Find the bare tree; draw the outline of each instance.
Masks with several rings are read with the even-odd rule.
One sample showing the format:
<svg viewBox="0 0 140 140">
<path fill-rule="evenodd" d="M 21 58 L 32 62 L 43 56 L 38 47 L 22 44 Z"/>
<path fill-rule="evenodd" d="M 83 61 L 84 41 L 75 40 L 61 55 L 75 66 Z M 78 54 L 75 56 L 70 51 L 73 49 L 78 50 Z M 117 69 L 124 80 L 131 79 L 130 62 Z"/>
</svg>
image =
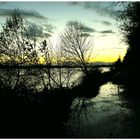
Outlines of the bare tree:
<svg viewBox="0 0 140 140">
<path fill-rule="evenodd" d="M 83 24 L 79 22 L 75 21 L 70 21 L 66 23 L 66 28 L 63 33 L 60 34 L 61 42 L 61 46 L 64 58 L 65 59 L 68 61 L 72 61 L 77 63 L 81 68 L 84 73 L 86 74 L 88 73 L 87 64 L 89 61 L 91 57 L 92 49 L 92 39 L 90 38 L 90 34 L 84 30 L 87 28 L 84 24 Z"/>
<path fill-rule="evenodd" d="M 44 59 L 44 63 L 47 67 L 48 65 L 47 69 L 43 69 L 43 72 L 41 72 L 41 76 L 43 83 L 43 84 L 46 90 L 48 88 L 50 89 L 52 88 L 51 81 L 52 77 L 51 74 L 52 76 L 51 71 L 51 67 L 49 66 L 51 66 L 53 62 L 52 63 L 53 55 L 52 51 L 53 51 L 50 44 L 50 40 L 43 40 L 40 44 L 40 49 L 39 47 L 40 53 L 41 54 L 40 57 L 42 57 Z M 46 78 L 44 76 L 44 71 L 46 75 L 47 73 L 47 80 L 48 80 L 46 83 Z"/>
</svg>

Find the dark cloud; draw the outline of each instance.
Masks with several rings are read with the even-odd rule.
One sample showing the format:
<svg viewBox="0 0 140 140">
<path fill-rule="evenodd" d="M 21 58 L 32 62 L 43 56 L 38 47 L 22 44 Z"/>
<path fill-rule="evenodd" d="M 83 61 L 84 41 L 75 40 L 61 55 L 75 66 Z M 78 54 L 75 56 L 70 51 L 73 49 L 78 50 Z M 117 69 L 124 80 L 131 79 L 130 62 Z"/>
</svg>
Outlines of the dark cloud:
<svg viewBox="0 0 140 140">
<path fill-rule="evenodd" d="M 96 22 L 101 23 L 107 26 L 111 26 L 113 24 L 111 22 L 107 21 L 94 20 L 92 21 Z"/>
<path fill-rule="evenodd" d="M 42 36 L 48 38 L 52 36 L 52 34 L 48 33 L 44 33 L 44 36 Z"/>
<path fill-rule="evenodd" d="M 68 4 L 73 5 L 79 5 L 79 2 L 73 1 L 69 2 L 68 3 Z"/>
<path fill-rule="evenodd" d="M 106 30 L 104 31 L 99 31 L 99 33 L 106 34 L 107 34 L 116 33 L 111 30 Z"/>
<path fill-rule="evenodd" d="M 36 24 L 32 23 L 28 23 L 27 32 L 28 36 L 32 38 L 32 37 L 36 37 L 41 38 L 46 37 L 47 38 L 51 36 L 52 31 L 45 29 L 44 30 L 44 26 L 40 26 Z"/>
<path fill-rule="evenodd" d="M 91 1 L 89 2 L 81 2 L 71 3 L 71 4 L 76 6 L 77 5 L 81 6 L 87 9 L 89 9 L 95 11 L 100 14 L 103 15 L 107 15 L 113 17 L 111 16 L 116 16 L 118 13 L 118 11 L 122 11 L 124 7 L 125 6 L 117 4 L 117 2 L 95 2 L 97 1 L 93 2 Z M 126 4 L 127 6 L 127 1 Z"/>
<path fill-rule="evenodd" d="M 116 13 L 115 6 L 113 2 L 85 2 L 85 8 L 93 10 L 102 15 L 107 15 L 112 16 L 116 15 Z"/>
<path fill-rule="evenodd" d="M 87 33 L 91 33 L 96 32 L 96 30 L 92 28 L 85 25 L 84 24 L 77 21 L 69 21 L 67 24 L 67 26 L 71 25 L 70 26 L 72 25 L 77 27 L 83 32 Z"/>
<path fill-rule="evenodd" d="M 43 37 L 43 28 L 42 27 L 35 24 L 30 24 L 27 29 L 28 36 L 31 37 Z"/>
<path fill-rule="evenodd" d="M 42 19 L 46 19 L 47 18 L 41 15 L 41 14 L 36 11 L 26 11 L 22 10 L 21 12 L 21 16 L 22 15 L 26 17 L 29 17 Z"/>
<path fill-rule="evenodd" d="M 83 33 L 82 32 L 81 37 L 89 37 L 90 36 L 89 33 Z"/>
<path fill-rule="evenodd" d="M 84 33 L 85 32 L 91 33 L 96 32 L 96 30 L 92 28 L 85 26 L 84 25 L 82 29 Z"/>
<path fill-rule="evenodd" d="M 82 36 L 86 36 L 91 34 L 89 33 L 100 33 L 105 36 L 107 34 L 116 33 L 114 32 L 113 31 L 108 29 L 108 30 L 99 31 L 94 29 L 94 28 L 89 27 L 83 24 L 76 21 L 69 21 L 67 24 L 68 26 L 71 25 L 69 26 L 73 25 L 77 27 L 83 32 Z M 108 26 L 113 24 L 109 23 L 111 22 L 105 21 L 93 20 L 96 22 L 99 22 Z"/>
<path fill-rule="evenodd" d="M 41 14 L 36 11 L 32 11 L 28 10 L 24 11 L 26 10 L 19 10 L 20 14 L 25 17 L 30 18 L 36 18 L 41 19 L 45 19 L 47 18 L 41 15 Z M 14 9 L 0 9 L 0 16 L 8 16 L 12 14 L 10 13 L 12 13 L 16 10 Z"/>
<path fill-rule="evenodd" d="M 43 26 L 45 31 L 46 30 L 48 32 L 52 33 L 54 31 L 52 30 L 56 28 L 56 27 L 50 24 L 44 24 Z"/>
<path fill-rule="evenodd" d="M 107 21 L 102 21 L 101 23 L 107 26 L 111 26 L 113 24 Z"/>
<path fill-rule="evenodd" d="M 2 1 L 0 1 L 0 5 L 6 5 L 7 3 L 8 2 Z"/>
</svg>

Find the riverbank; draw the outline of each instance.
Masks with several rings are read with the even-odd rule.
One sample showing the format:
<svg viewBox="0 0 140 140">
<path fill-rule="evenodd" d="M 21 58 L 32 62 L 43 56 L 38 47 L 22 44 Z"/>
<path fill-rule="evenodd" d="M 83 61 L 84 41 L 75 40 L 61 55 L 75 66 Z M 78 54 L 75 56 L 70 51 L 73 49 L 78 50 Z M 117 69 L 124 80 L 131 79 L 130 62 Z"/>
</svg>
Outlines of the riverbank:
<svg viewBox="0 0 140 140">
<path fill-rule="evenodd" d="M 80 84 L 70 89 L 68 88 L 63 88 L 65 87 L 51 89 L 43 88 L 45 89 L 39 92 L 29 89 L 28 90 L 28 86 L 22 84 L 17 87 L 13 89 L 1 82 L 1 87 L 0 101 L 1 113 L 2 115 L 0 116 L 1 130 L 0 137 L 7 138 L 43 138 L 56 138 L 67 137 L 67 134 L 65 134 L 66 130 L 65 129 L 65 122 L 67 122 L 69 115 L 71 111 L 70 106 L 71 106 L 74 99 L 78 97 L 81 98 L 92 98 L 96 96 L 97 96 L 99 88 L 99 84 L 97 80 L 101 75 L 100 71 L 96 70 L 88 75 L 82 77 L 81 82 Z M 94 92 L 88 92 L 92 90 Z"/>
<path fill-rule="evenodd" d="M 18 89 L 11 89 L 10 87 L 2 86 L 4 83 L 1 84 L 0 104 L 1 110 L 0 122 L 1 124 L 1 132 L 0 137 L 7 138 L 58 138 L 89 137 L 99 138 L 114 137 L 124 137 L 135 136 L 131 133 L 129 136 L 127 130 L 127 134 L 123 132 L 129 127 L 125 125 L 125 130 L 122 125 L 121 125 L 127 118 L 129 121 L 128 110 L 122 105 L 126 105 L 126 99 L 122 100 L 119 96 L 122 89 L 118 87 L 117 83 L 113 85 L 106 82 L 110 81 L 118 76 L 113 72 L 106 72 L 102 73 L 100 70 L 96 69 L 85 75 L 81 76 L 81 82 L 76 86 L 70 88 L 62 87 L 52 89 L 44 88 L 41 92 L 29 90 L 27 86 L 23 85 L 19 85 Z M 78 111 L 75 106 L 75 109 L 77 118 L 72 118 L 77 121 L 75 122 L 70 121 L 70 116 L 74 113 L 72 108 L 76 99 L 78 101 L 78 105 L 74 104 L 78 107 Z M 92 119 L 87 117 L 91 115 L 91 112 L 94 113 L 93 120 L 85 123 L 85 119 Z M 79 119 L 82 124 L 82 132 L 77 123 Z M 76 128 L 72 126 L 73 124 L 78 126 L 78 133 Z M 84 112 L 88 116 L 81 116 Z M 84 134 L 83 130 L 87 132 L 82 136 L 81 132 Z M 110 132 L 112 128 L 115 132 Z M 119 118 L 122 120 L 118 122 Z M 131 117 L 134 115 L 130 115 L 130 119 Z M 116 123 L 114 125 L 114 119 Z M 121 117 L 125 115 L 125 117 Z M 111 120 L 109 119 L 111 116 Z M 88 124 L 88 128 L 86 127 Z M 117 125 L 120 124 L 120 126 Z"/>
</svg>

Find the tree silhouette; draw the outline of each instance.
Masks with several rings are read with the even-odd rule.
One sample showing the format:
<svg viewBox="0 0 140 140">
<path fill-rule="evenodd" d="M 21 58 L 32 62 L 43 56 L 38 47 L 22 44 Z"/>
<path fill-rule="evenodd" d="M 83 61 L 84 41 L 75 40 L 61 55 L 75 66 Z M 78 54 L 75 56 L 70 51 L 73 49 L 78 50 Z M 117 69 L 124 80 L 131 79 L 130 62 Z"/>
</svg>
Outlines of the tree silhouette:
<svg viewBox="0 0 140 140">
<path fill-rule="evenodd" d="M 36 48 L 36 42 L 35 38 L 31 39 L 29 38 L 28 33 L 24 24 L 25 20 L 23 18 L 20 13 L 20 10 L 16 9 L 11 14 L 11 16 L 6 19 L 6 23 L 4 24 L 2 28 L 2 32 L 0 34 L 0 53 L 1 59 L 7 63 L 12 64 L 12 65 L 15 64 L 20 65 L 18 64 L 33 63 L 38 63 L 38 58 Z"/>
<path fill-rule="evenodd" d="M 129 45 L 128 51 L 127 52 L 126 59 L 128 59 L 128 56 L 131 57 L 131 61 L 133 61 L 133 63 L 138 60 L 139 56 L 139 50 L 140 52 L 139 44 L 140 28 L 140 11 L 139 13 L 140 7 L 140 2 L 129 2 L 129 3 L 125 9 L 126 10 L 123 10 L 119 16 L 120 26 L 121 32 L 123 33 L 125 42 Z M 131 56 L 130 54 L 131 52 Z"/>
<path fill-rule="evenodd" d="M 133 90 L 137 90 L 138 86 L 138 81 L 140 76 L 139 69 L 139 61 L 140 55 L 139 57 L 140 49 L 139 45 L 140 31 L 140 2 L 129 2 L 126 7 L 120 14 L 118 18 L 120 22 L 120 26 L 121 32 L 122 32 L 124 37 L 124 41 L 129 45 L 127 52 L 124 58 L 123 63 L 125 70 L 126 74 L 128 77 L 128 82 L 129 86 L 128 86 L 132 94 L 135 91 Z M 137 93 L 136 91 L 135 93 Z M 125 4 L 124 5 L 125 7 Z"/>
<path fill-rule="evenodd" d="M 90 37 L 89 33 L 85 32 L 85 25 L 79 22 L 75 21 L 70 21 L 68 22 L 67 22 L 65 31 L 64 32 L 60 34 L 61 42 L 61 46 L 63 54 L 64 59 L 75 62 L 81 67 L 82 71 L 86 74 L 88 73 L 87 67 L 87 63 L 90 59 L 91 58 L 92 46 L 92 40 L 88 37 Z"/>
<path fill-rule="evenodd" d="M 16 8 L 6 20 L 6 23 L 2 26 L 2 30 L 0 34 L 0 58 L 3 63 L 9 66 L 8 69 L 5 69 L 5 71 L 1 71 L 2 73 L 0 76 L 0 78 L 5 82 L 5 86 L 6 85 L 13 89 L 17 88 L 20 85 L 24 85 L 24 83 L 28 81 L 29 77 L 28 76 L 35 75 L 35 73 L 33 69 L 31 70 L 26 69 L 23 74 L 23 69 L 20 69 L 18 66 L 16 69 L 12 69 L 10 66 L 14 65 L 19 66 L 21 65 L 38 64 L 38 55 L 36 42 L 36 38 L 34 36 L 31 40 L 28 35 L 28 31 L 26 29 L 25 22 L 26 22 L 24 18 L 21 15 L 21 14 L 20 10 L 17 9 Z"/>
</svg>

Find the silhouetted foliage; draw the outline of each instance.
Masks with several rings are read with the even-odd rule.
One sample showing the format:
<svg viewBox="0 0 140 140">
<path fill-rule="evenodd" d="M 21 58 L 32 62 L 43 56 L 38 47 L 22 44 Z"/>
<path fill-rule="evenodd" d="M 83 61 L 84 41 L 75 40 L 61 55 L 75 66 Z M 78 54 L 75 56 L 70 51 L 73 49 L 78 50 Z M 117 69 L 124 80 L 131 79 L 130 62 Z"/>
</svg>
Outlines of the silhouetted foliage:
<svg viewBox="0 0 140 140">
<path fill-rule="evenodd" d="M 9 65 L 13 65 L 17 64 L 17 65 L 34 63 L 35 64 L 39 63 L 38 62 L 38 57 L 36 49 L 36 45 L 35 38 L 31 39 L 29 39 L 27 30 L 26 29 L 25 24 L 24 26 L 25 21 L 20 14 L 20 10 L 16 9 L 15 11 L 11 13 L 11 16 L 6 19 L 6 23 L 4 24 L 2 28 L 2 32 L 0 34 L 0 55 L 2 60 L 9 63 Z"/>
<path fill-rule="evenodd" d="M 120 23 L 120 27 L 122 34 L 123 32 L 125 42 L 126 42 L 129 46 L 126 56 L 124 60 L 125 63 L 128 63 L 125 61 L 129 61 L 129 65 L 135 69 L 135 65 L 138 61 L 139 57 L 139 50 L 140 52 L 139 44 L 140 28 L 140 12 L 139 14 L 140 6 L 140 2 L 129 2 L 128 6 L 125 9 L 120 15 L 119 17 Z"/>
<path fill-rule="evenodd" d="M 140 2 L 129 2 L 129 4 L 127 6 L 118 17 L 120 21 L 120 29 L 122 32 L 124 36 L 125 41 L 129 44 L 130 48 L 137 49 L 138 49 L 139 40 L 138 39 L 140 31 L 139 32 L 140 28 L 140 15 L 139 11 L 140 7 Z"/>
<path fill-rule="evenodd" d="M 137 90 L 138 86 L 138 81 L 140 76 L 139 69 L 139 55 L 140 49 L 139 45 L 140 29 L 140 11 L 139 13 L 140 7 L 140 2 L 129 2 L 128 4 L 121 13 L 118 19 L 119 19 L 120 23 L 120 27 L 121 31 L 122 32 L 124 36 L 124 40 L 129 46 L 128 51 L 127 49 L 126 57 L 125 55 L 123 63 L 125 70 L 126 74 L 128 78 L 128 81 L 129 93 L 133 94 L 133 92 Z M 135 93 L 137 93 L 136 91 Z"/>
<path fill-rule="evenodd" d="M 89 70 L 89 71 L 87 75 L 83 75 L 81 81 L 81 83 L 75 88 L 77 91 L 77 96 L 79 97 L 92 98 L 97 96 L 99 92 L 98 93 L 99 88 L 102 83 L 102 74 L 100 70 L 98 69 L 92 69 L 94 70 Z"/>
<path fill-rule="evenodd" d="M 30 138 L 53 137 L 66 137 L 65 130 L 64 131 L 65 126 L 64 125 L 68 118 L 70 111 L 70 107 L 72 103 L 75 98 L 87 99 L 95 97 L 98 94 L 99 86 L 103 84 L 108 81 L 108 75 L 102 75 L 101 71 L 97 69 L 93 70 L 89 70 L 87 67 L 87 63 L 90 59 L 92 48 L 90 39 L 88 34 L 84 32 L 86 26 L 79 22 L 75 22 L 71 21 L 67 23 L 67 27 L 65 31 L 60 35 L 61 39 L 61 43 L 58 49 L 54 49 L 49 40 L 45 39 L 39 42 L 35 36 L 31 36 L 28 32 L 27 27 L 23 24 L 27 21 L 20 15 L 20 10 L 16 9 L 6 21 L 6 22 L 3 26 L 0 35 L 0 56 L 1 60 L 0 79 L 0 109 L 1 113 L 0 118 L 0 123 L 1 127 L 0 132 L 0 137 Z M 58 66 L 62 66 L 67 63 L 75 61 L 80 67 L 84 73 L 81 74 L 81 80 L 76 79 L 72 80 L 72 76 L 75 76 L 80 69 L 65 68 L 50 68 L 54 63 Z M 44 65 L 49 67 L 43 68 L 39 65 L 39 58 L 42 58 L 44 62 Z M 4 67 L 5 64 L 8 67 Z M 36 68 L 33 66 L 38 66 Z"/>
<path fill-rule="evenodd" d="M 116 72 L 117 70 L 117 72 L 121 71 L 122 65 L 122 64 L 121 60 L 120 55 L 118 59 L 114 64 L 114 68 Z"/>
</svg>

